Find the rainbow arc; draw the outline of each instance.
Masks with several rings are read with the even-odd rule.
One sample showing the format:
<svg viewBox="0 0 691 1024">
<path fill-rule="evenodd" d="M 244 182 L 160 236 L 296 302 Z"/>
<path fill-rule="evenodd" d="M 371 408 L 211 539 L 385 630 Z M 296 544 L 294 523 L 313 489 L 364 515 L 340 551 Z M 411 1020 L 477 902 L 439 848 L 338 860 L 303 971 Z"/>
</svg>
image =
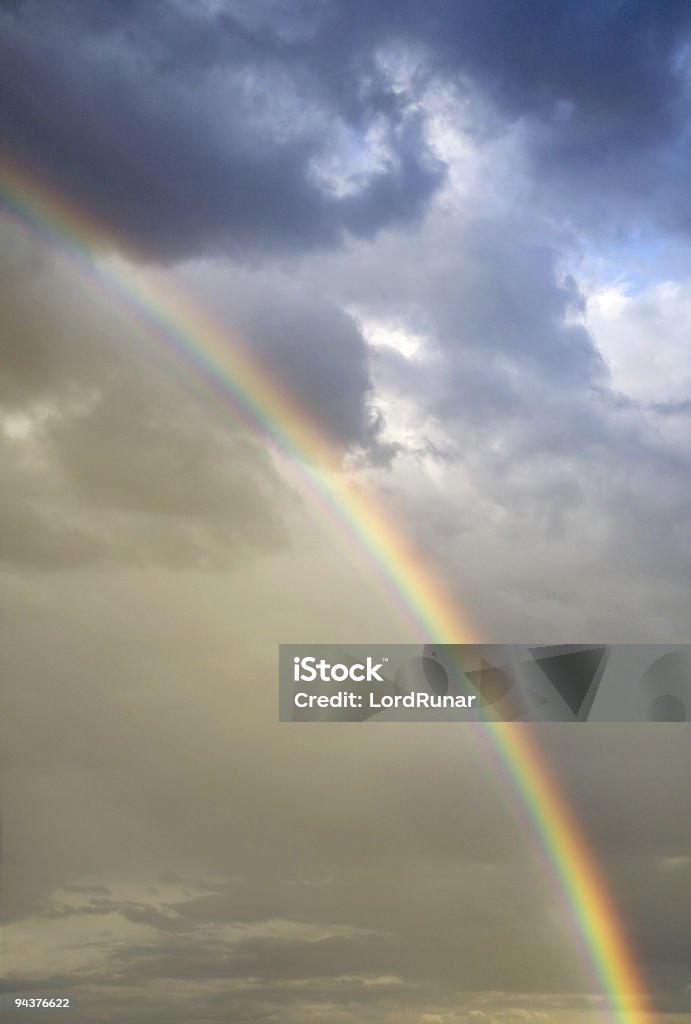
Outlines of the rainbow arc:
<svg viewBox="0 0 691 1024">
<path fill-rule="evenodd" d="M 271 439 L 300 480 L 306 491 L 370 567 L 395 609 L 402 614 L 421 642 L 458 644 L 473 641 L 467 617 L 460 612 L 444 586 L 401 528 L 361 486 L 355 487 L 340 470 L 340 455 L 314 420 L 256 360 L 239 339 L 174 290 L 165 276 L 130 262 L 99 259 L 99 253 L 117 242 L 113 232 L 7 157 L 0 161 L 0 197 L 5 215 L 36 233 L 43 243 L 69 261 L 85 283 L 129 314 L 149 337 L 231 403 L 234 411 L 254 432 Z M 477 726 L 503 765 L 505 775 L 529 819 L 535 839 L 570 910 L 575 930 L 587 955 L 601 997 L 599 1011 L 616 1024 L 654 1024 L 646 986 L 610 894 L 586 840 L 540 752 L 533 727 L 522 724 L 490 723 Z"/>
</svg>

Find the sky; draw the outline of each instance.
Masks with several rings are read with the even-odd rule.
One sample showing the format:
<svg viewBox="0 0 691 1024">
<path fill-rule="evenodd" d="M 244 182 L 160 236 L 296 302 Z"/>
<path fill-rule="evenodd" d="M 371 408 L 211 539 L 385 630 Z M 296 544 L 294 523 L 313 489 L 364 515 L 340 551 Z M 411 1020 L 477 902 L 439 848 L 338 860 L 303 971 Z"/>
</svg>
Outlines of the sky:
<svg viewBox="0 0 691 1024">
<path fill-rule="evenodd" d="M 108 229 L 89 257 L 95 266 L 153 270 L 241 342 L 336 446 L 343 476 L 375 495 L 447 587 L 474 637 L 491 643 L 687 642 L 691 592 L 691 189 L 691 6 L 684 0 L 377 0 L 5 0 L 0 5 L 0 127 L 3 154 Z M 461 725 L 278 725 L 277 643 L 412 642 L 409 623 L 301 485 L 275 444 L 246 426 L 235 410 L 39 234 L 4 213 L 0 220 L 0 659 L 3 775 L 2 926 L 6 994 L 70 994 L 76 1021 L 151 1024 L 608 1024 L 599 988 L 517 803 L 484 743 Z M 660 1024 L 691 1023 L 691 829 L 687 724 L 539 726 L 534 734 L 599 863 L 645 976 Z"/>
</svg>

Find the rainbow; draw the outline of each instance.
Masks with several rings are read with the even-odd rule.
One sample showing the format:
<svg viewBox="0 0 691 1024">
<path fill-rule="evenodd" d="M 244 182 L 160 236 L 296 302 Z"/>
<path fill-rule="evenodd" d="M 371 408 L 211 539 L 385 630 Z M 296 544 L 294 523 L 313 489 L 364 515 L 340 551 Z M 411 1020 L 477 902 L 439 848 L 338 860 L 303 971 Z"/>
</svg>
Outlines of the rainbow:
<svg viewBox="0 0 691 1024">
<path fill-rule="evenodd" d="M 471 641 L 470 624 L 407 536 L 366 490 L 346 480 L 337 446 L 251 355 L 244 343 L 174 291 L 166 277 L 136 263 L 94 258 L 119 246 L 113 231 L 62 197 L 8 157 L 0 159 L 0 196 L 6 216 L 30 230 L 78 269 L 91 286 L 127 312 L 157 344 L 172 352 L 233 406 L 241 420 L 277 448 L 312 497 L 378 579 L 398 611 L 421 641 L 456 644 Z M 530 819 L 542 855 L 582 941 L 598 988 L 597 1010 L 616 1024 L 654 1024 L 645 984 L 608 891 L 588 845 L 550 774 L 529 726 L 490 722 L 483 725 L 483 735 L 504 764 L 505 772 Z"/>
</svg>

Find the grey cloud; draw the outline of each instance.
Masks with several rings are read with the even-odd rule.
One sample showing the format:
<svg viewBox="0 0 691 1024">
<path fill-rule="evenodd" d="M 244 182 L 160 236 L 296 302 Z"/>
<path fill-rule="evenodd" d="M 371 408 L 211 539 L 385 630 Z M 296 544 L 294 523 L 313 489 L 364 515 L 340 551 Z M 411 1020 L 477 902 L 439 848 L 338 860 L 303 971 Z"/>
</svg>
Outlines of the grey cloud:
<svg viewBox="0 0 691 1024">
<path fill-rule="evenodd" d="M 577 149 L 579 126 L 592 146 L 601 141 L 614 146 L 649 141 L 680 125 L 683 114 L 683 96 L 673 60 L 687 38 L 691 23 L 687 4 L 674 1 L 664 6 L 643 2 L 588 2 L 566 6 L 549 0 L 541 0 L 528 10 L 504 0 L 486 6 L 478 0 L 459 8 L 451 3 L 444 5 L 444 29 L 449 33 L 446 52 L 451 60 L 455 44 L 461 46 L 461 61 L 486 83 L 491 93 L 511 112 L 535 111 L 545 115 L 557 101 L 574 105 L 575 122 L 568 127 Z M 440 22 L 436 38 L 444 53 Z"/>
<path fill-rule="evenodd" d="M 685 171 L 689 153 L 685 127 L 689 114 L 689 42 L 691 38 L 691 13 L 683 0 L 660 5 L 642 0 L 568 3 L 540 0 L 527 8 L 507 0 L 456 4 L 452 1 L 427 6 L 423 15 L 415 3 L 407 4 L 399 22 L 404 36 L 423 40 L 431 68 L 477 90 L 507 122 L 523 124 L 529 163 L 542 195 L 548 194 L 557 216 L 583 222 L 593 232 L 636 233 L 645 225 L 689 234 L 689 194 Z"/>
<path fill-rule="evenodd" d="M 436 207 L 418 232 L 391 232 L 375 244 L 364 245 L 319 264 L 306 262 L 306 287 L 331 288 L 344 304 L 351 303 L 374 321 L 393 321 L 422 334 L 426 340 L 422 359 L 407 360 L 394 351 L 377 353 L 382 385 L 414 400 L 423 412 L 437 417 L 449 430 L 455 422 L 475 431 L 500 430 L 506 421 L 521 422 L 532 442 L 526 447 L 570 445 L 574 431 L 599 443 L 605 437 L 597 402 L 602 395 L 615 404 L 608 392 L 608 371 L 591 335 L 575 318 L 584 304 L 573 279 L 559 272 L 570 239 L 538 219 L 501 210 L 496 193 L 484 196 L 486 211 L 478 215 L 471 200 L 452 212 Z M 581 412 L 592 394 L 591 414 L 584 419 Z M 558 409 L 561 422 L 558 431 L 550 419 Z"/>
<path fill-rule="evenodd" d="M 296 403 L 333 443 L 335 449 L 357 448 L 365 450 L 371 460 L 383 462 L 393 455 L 394 448 L 383 443 L 380 437 L 382 422 L 373 410 L 374 385 L 372 380 L 369 349 L 355 321 L 326 294 L 306 286 L 296 270 L 240 270 L 225 262 L 183 265 L 178 272 L 183 286 L 208 308 L 213 308 L 218 321 L 229 324 L 266 369 L 268 377 Z"/>
<path fill-rule="evenodd" d="M 103 218 L 125 242 L 146 255 L 170 257 L 224 249 L 244 257 L 269 250 L 292 252 L 337 242 L 345 230 L 368 235 L 392 219 L 406 221 L 415 216 L 440 180 L 441 169 L 428 152 L 414 117 L 401 124 L 391 121 L 386 132 L 389 157 L 382 167 L 364 171 L 355 193 L 341 198 L 318 184 L 310 168 L 328 149 L 334 128 L 353 119 L 334 98 L 322 93 L 322 76 L 312 67 L 311 48 L 275 37 L 272 18 L 254 29 L 228 10 L 215 13 L 191 5 L 153 6 L 136 9 L 110 5 L 101 16 L 92 16 L 92 6 L 71 2 L 49 9 L 30 3 L 4 15 L 4 131 L 13 152 Z M 360 84 L 355 68 L 346 90 L 356 96 Z M 378 111 L 368 110 L 365 120 L 370 122 Z"/>
<path fill-rule="evenodd" d="M 569 591 L 585 615 L 618 617 L 585 596 L 599 592 L 598 564 L 616 565 L 644 601 L 651 579 L 663 575 L 678 595 L 650 610 L 657 629 L 682 630 L 688 607 L 688 576 L 691 554 L 688 451 L 683 436 L 665 436 L 654 408 L 617 393 L 608 366 L 583 321 L 584 299 L 564 268 L 569 259 L 578 263 L 578 241 L 570 231 L 538 216 L 519 212 L 520 186 L 508 213 L 497 189 L 489 185 L 482 194 L 482 213 L 477 214 L 473 192 L 451 208 L 434 208 L 416 233 L 390 232 L 375 242 L 304 267 L 309 287 L 331 287 L 344 304 L 352 303 L 366 320 L 397 323 L 424 337 L 422 352 L 409 358 L 392 349 L 379 349 L 373 359 L 373 376 L 395 418 L 399 401 L 415 410 L 409 439 L 400 439 L 401 480 L 416 460 L 436 462 L 436 482 L 422 481 L 408 500 L 418 509 L 411 527 L 430 537 L 423 522 L 447 518 L 438 541 L 442 566 L 454 550 L 465 576 L 481 577 L 472 599 L 483 603 L 486 586 L 489 629 L 496 630 L 498 604 L 515 585 L 533 600 L 549 581 L 550 601 Z M 496 530 L 485 529 L 474 513 L 488 504 L 496 513 Z M 579 566 L 570 556 L 580 550 Z M 519 551 L 526 544 L 525 565 Z"/>
<path fill-rule="evenodd" d="M 192 5 L 93 5 L 71 0 L 48 7 L 29 1 L 4 12 L 4 127 L 11 151 L 106 220 L 125 241 L 149 256 L 168 258 L 221 250 L 246 258 L 269 252 L 293 253 L 341 243 L 344 232 L 367 237 L 386 226 L 416 219 L 444 178 L 429 146 L 416 106 L 430 80 L 450 81 L 479 92 L 507 123 L 526 121 L 528 151 L 545 185 L 555 184 L 555 205 L 587 219 L 592 227 L 622 223 L 640 228 L 640 204 L 671 230 L 689 228 L 683 128 L 688 112 L 688 43 L 691 18 L 684 2 L 559 4 L 543 0 L 526 9 L 507 0 L 463 3 L 341 3 Z M 338 153 L 337 130 L 351 134 L 350 157 L 340 159 L 340 172 L 355 175 L 352 195 L 335 194 L 314 179 L 314 162 Z M 357 155 L 373 125 L 383 131 L 388 155 L 379 167 L 360 166 Z M 403 87 L 394 79 L 385 55 L 402 52 L 410 81 Z"/>
</svg>

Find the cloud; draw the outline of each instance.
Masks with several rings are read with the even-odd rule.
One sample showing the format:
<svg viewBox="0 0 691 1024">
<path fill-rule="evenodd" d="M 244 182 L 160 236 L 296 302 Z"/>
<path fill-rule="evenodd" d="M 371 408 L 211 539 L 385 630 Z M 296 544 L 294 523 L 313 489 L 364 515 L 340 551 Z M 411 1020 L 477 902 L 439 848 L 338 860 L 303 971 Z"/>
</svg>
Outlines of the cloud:
<svg viewBox="0 0 691 1024">
<path fill-rule="evenodd" d="M 144 255 L 166 259 L 222 251 L 247 260 L 266 253 L 296 253 L 341 244 L 345 234 L 370 237 L 383 227 L 415 221 L 444 180 L 443 166 L 433 150 L 421 104 L 431 83 L 451 83 L 485 105 L 475 129 L 480 136 L 522 123 L 528 160 L 557 205 L 564 203 L 593 229 L 629 224 L 643 202 L 651 220 L 685 232 L 688 228 L 683 127 L 688 109 L 688 44 L 691 21 L 686 3 L 589 3 L 566 7 L 542 0 L 527 12 L 510 1 L 457 3 L 354 5 L 338 1 L 285 4 L 100 4 L 98 14 L 82 0 L 63 0 L 47 9 L 29 1 L 4 9 L 4 126 L 12 151 L 94 212 Z"/>
<path fill-rule="evenodd" d="M 151 342 L 124 310 L 113 311 L 96 293 L 85 294 L 82 281 L 57 258 L 42 258 L 40 247 L 20 231 L 12 228 L 4 236 L 18 251 L 8 246 L 10 271 L 4 285 L 0 335 L 5 370 L 0 391 L 0 464 L 4 493 L 0 553 L 4 565 L 59 569 L 106 561 L 122 564 L 218 565 L 285 542 L 282 505 L 288 494 L 260 443 L 243 432 L 220 404 L 209 411 L 196 399 L 196 383 L 183 387 L 169 364 L 157 362 Z"/>
<path fill-rule="evenodd" d="M 493 182 L 491 169 L 507 167 L 519 143 L 516 139 L 498 152 L 494 144 L 460 152 L 467 187 L 439 195 L 419 228 L 384 232 L 379 238 L 302 265 L 306 288 L 330 292 L 353 312 L 370 344 L 374 403 L 383 421 L 382 440 L 398 447 L 386 487 L 401 496 L 398 506 L 416 535 L 429 538 L 442 566 L 455 563 L 460 600 L 475 608 L 493 636 L 505 621 L 517 638 L 538 629 L 547 641 L 568 607 L 570 626 L 582 636 L 633 638 L 627 626 L 645 605 L 650 636 L 683 635 L 688 579 L 688 423 L 682 409 L 627 388 L 610 354 L 620 351 L 628 377 L 678 399 L 684 394 L 682 339 L 676 328 L 685 315 L 685 284 L 642 291 L 606 321 L 597 308 L 599 290 L 611 272 L 585 256 L 579 236 L 566 224 L 555 224 L 539 204 L 520 211 L 524 172 Z M 449 152 L 463 142 L 463 128 L 441 127 Z M 654 354 L 644 345 L 645 316 L 656 323 Z M 655 366 L 677 366 L 668 388 Z M 661 296 L 675 295 L 674 314 Z"/>
<path fill-rule="evenodd" d="M 142 258 L 171 263 L 169 286 L 195 295 L 228 329 L 239 330 L 272 379 L 335 442 L 354 481 L 373 484 L 483 633 L 499 641 L 676 640 L 687 630 L 689 586 L 687 207 L 688 6 L 682 4 L 453 2 L 107 2 L 26 0 L 3 7 L 3 124 L 12 154 L 102 219 Z M 76 990 L 84 1016 L 126 1019 L 353 1024 L 593 1024 L 603 1012 L 578 939 L 558 905 L 522 813 L 477 734 L 437 726 L 348 730 L 280 726 L 276 719 L 275 645 L 279 640 L 410 640 L 399 614 L 300 493 L 269 444 L 247 434 L 210 390 L 144 337 L 128 312 L 86 289 L 59 254 L 12 224 L 3 228 L 0 403 L 1 673 L 11 714 L 2 717 L 5 765 L 2 917 L 17 955 L 9 990 Z M 688 744 L 683 728 L 539 729 L 536 738 L 579 817 L 650 979 L 658 1017 L 689 1014 L 687 979 Z"/>
<path fill-rule="evenodd" d="M 383 443 L 380 436 L 383 425 L 371 403 L 374 397 L 370 350 L 356 321 L 340 305 L 329 298 L 329 292 L 315 287 L 295 269 L 258 267 L 251 270 L 238 268 L 227 261 L 196 261 L 179 267 L 175 273 L 181 288 L 204 308 L 213 310 L 218 322 L 231 325 L 264 368 L 268 377 L 330 440 L 335 449 L 357 449 L 365 451 L 370 459 L 384 462 L 394 454 L 392 448 Z"/>
<path fill-rule="evenodd" d="M 369 235 L 387 222 L 413 219 L 440 180 L 441 170 L 426 149 L 414 112 L 383 115 L 381 101 L 357 99 L 363 84 L 357 67 L 348 75 L 346 96 L 325 88 L 322 42 L 308 26 L 319 14 L 319 5 L 305 5 L 305 34 L 284 38 L 281 25 L 297 27 L 293 18 L 275 19 L 270 5 L 257 17 L 247 10 L 185 4 L 126 7 L 107 4 L 96 17 L 91 6 L 69 1 L 47 11 L 29 3 L 4 14 L 4 126 L 14 156 L 42 169 L 55 186 L 73 195 L 143 255 L 172 258 L 203 252 L 229 251 L 245 259 L 266 251 L 293 253 L 338 242 L 345 231 Z M 345 175 L 347 194 L 341 195 L 320 178 L 319 168 L 330 148 L 344 133 L 353 135 L 340 163 L 339 179 Z M 377 132 L 379 153 L 368 154 L 367 131 Z M 384 84 L 373 83 L 371 90 L 392 93 Z M 380 77 L 368 61 L 368 74 Z"/>
<path fill-rule="evenodd" d="M 691 296 L 686 275 L 673 281 L 654 282 L 635 290 L 624 274 L 623 280 L 600 288 L 594 287 L 587 300 L 588 318 L 599 348 L 611 368 L 613 388 L 640 404 L 650 404 L 656 412 L 668 413 L 683 412 L 691 394 L 691 375 L 688 369 L 688 342 Z"/>
</svg>

